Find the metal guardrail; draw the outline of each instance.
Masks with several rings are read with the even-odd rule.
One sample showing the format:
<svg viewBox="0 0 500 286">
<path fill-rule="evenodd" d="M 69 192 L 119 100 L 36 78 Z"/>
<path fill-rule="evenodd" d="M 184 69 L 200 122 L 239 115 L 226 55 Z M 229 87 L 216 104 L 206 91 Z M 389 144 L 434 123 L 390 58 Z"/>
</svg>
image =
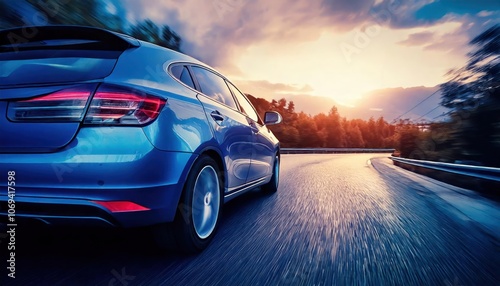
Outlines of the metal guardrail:
<svg viewBox="0 0 500 286">
<path fill-rule="evenodd" d="M 281 148 L 280 151 L 283 154 L 316 154 L 337 153 L 393 153 L 395 149 L 378 149 L 358 148 Z"/>
<path fill-rule="evenodd" d="M 447 163 L 428 161 L 410 159 L 395 157 L 389 157 L 394 161 L 414 166 L 446 172 L 456 174 L 468 176 L 472 177 L 500 182 L 500 168 L 467 165 L 459 164 Z"/>
</svg>

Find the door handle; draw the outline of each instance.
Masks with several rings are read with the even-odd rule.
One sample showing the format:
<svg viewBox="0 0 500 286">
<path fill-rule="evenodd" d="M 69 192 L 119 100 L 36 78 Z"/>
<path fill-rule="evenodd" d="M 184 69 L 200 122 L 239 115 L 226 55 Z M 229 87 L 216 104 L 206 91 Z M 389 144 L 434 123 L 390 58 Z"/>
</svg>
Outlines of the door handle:
<svg viewBox="0 0 500 286">
<path fill-rule="evenodd" d="M 212 113 L 211 111 L 211 117 L 215 120 L 213 121 L 219 122 L 224 120 L 224 117 L 220 114 L 221 113 L 217 111 L 213 111 Z"/>
<path fill-rule="evenodd" d="M 259 133 L 259 129 L 258 128 L 253 120 L 247 117 L 247 121 L 249 125 L 251 130 L 255 133 Z"/>
</svg>

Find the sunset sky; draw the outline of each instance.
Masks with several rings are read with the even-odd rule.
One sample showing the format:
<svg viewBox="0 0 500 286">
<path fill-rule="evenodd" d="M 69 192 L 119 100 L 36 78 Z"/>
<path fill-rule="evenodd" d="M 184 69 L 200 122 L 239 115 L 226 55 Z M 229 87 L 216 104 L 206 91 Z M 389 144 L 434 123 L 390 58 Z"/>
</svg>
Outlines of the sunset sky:
<svg viewBox="0 0 500 286">
<path fill-rule="evenodd" d="M 467 43 L 476 35 L 500 20 L 500 0 L 420 0 L 319 0 L 315 1 L 255 0 L 189 0 L 147 1 L 125 0 L 122 4 L 127 12 L 127 19 L 133 22 L 148 18 L 160 24 L 167 24 L 180 34 L 184 40 L 183 51 L 213 66 L 238 84 L 244 92 L 267 98 L 278 98 L 284 95 L 301 94 L 331 97 L 340 104 L 354 105 L 361 96 L 373 90 L 396 87 L 434 86 L 446 80 L 445 73 L 452 68 L 461 66 L 466 62 Z M 110 4 L 108 10 L 113 11 L 117 8 Z"/>
</svg>

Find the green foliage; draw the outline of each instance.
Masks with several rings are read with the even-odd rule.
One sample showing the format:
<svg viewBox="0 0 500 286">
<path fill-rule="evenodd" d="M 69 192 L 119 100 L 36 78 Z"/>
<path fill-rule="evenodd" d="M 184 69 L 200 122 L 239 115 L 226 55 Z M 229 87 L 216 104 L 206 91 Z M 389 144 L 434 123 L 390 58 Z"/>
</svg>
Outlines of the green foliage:
<svg viewBox="0 0 500 286">
<path fill-rule="evenodd" d="M 498 103 L 500 95 L 500 25 L 496 25 L 474 38 L 470 43 L 475 50 L 469 54 L 469 61 L 465 66 L 457 70 L 453 70 L 449 72 L 451 79 L 440 86 L 442 94 L 442 105 L 452 109 L 457 112 L 472 111 L 479 106 L 487 104 Z"/>
<path fill-rule="evenodd" d="M 346 146 L 348 146 L 354 148 L 361 148 L 365 146 L 365 144 L 364 139 L 360 130 L 359 126 L 355 124 L 344 119 L 343 125 L 344 125 L 346 133 Z"/>
<path fill-rule="evenodd" d="M 336 107 L 332 107 L 329 112 L 326 122 L 326 135 L 327 133 L 326 140 L 326 147 L 331 148 L 340 148 L 346 146 L 346 135 L 344 127 L 342 123 L 342 119 L 340 116 Z"/>
<path fill-rule="evenodd" d="M 421 131 L 419 130 L 417 126 L 410 124 L 401 124 L 398 129 L 399 139 L 398 149 L 400 152 L 400 156 L 402 157 L 416 159 L 424 159 L 417 155 L 421 155 L 418 151 L 418 144 L 419 136 Z"/>
<path fill-rule="evenodd" d="M 161 28 L 156 25 L 153 21 L 149 20 L 145 20 L 137 24 L 130 29 L 130 35 L 138 39 L 154 43 L 158 45 L 166 47 L 175 50 L 180 51 L 181 40 L 180 36 L 170 29 L 170 27 L 165 25 Z"/>
<path fill-rule="evenodd" d="M 296 125 L 299 135 L 299 142 L 295 145 L 299 148 L 313 147 L 317 147 L 321 146 L 322 139 L 318 135 L 318 129 L 316 123 L 313 118 L 306 114 L 302 112 L 298 114 Z"/>
<path fill-rule="evenodd" d="M 397 126 L 398 146 L 402 157 L 447 162 L 459 162 L 496 167 L 500 167 L 500 157 L 497 152 L 500 148 L 500 26 L 496 25 L 483 32 L 470 42 L 474 49 L 469 55 L 469 60 L 464 67 L 449 72 L 450 80 L 440 85 L 440 90 L 442 94 L 442 105 L 451 109 L 450 116 L 448 122 L 430 124 L 424 127 L 415 125 L 408 122 L 400 122 Z"/>
<path fill-rule="evenodd" d="M 50 1 L 28 0 L 28 2 L 48 19 L 49 23 L 59 25 L 63 24 L 66 25 L 77 25 L 90 26 L 102 28 L 109 28 L 113 26 L 121 26 L 121 19 L 107 12 L 104 8 L 101 1 L 95 0 L 72 0 L 70 4 L 68 1 L 55 1 L 57 0 Z"/>
<path fill-rule="evenodd" d="M 500 166 L 500 157 L 496 155 L 500 147 L 500 25 L 495 25 L 479 35 L 470 42 L 474 49 L 469 55 L 469 61 L 464 67 L 450 72 L 451 79 L 440 86 L 442 94 L 442 105 L 452 109 L 451 113 L 448 132 L 450 144 L 455 151 L 452 155 L 455 160 L 469 160 L 476 161 L 489 166 Z"/>
<path fill-rule="evenodd" d="M 394 148 L 396 141 L 394 140 L 395 132 L 395 128 L 384 120 L 382 117 L 375 121 L 373 118 L 368 121 L 358 119 L 352 120 L 348 120 L 340 116 L 336 107 L 332 107 L 328 114 L 321 113 L 314 116 L 308 115 L 302 112 L 296 114 L 294 101 L 287 102 L 284 98 L 277 101 L 275 100 L 269 102 L 264 99 L 247 94 L 247 96 L 255 107 L 258 113 L 263 117 L 265 112 L 272 110 L 279 112 L 283 117 L 283 124 L 270 126 L 270 128 L 280 141 L 283 147 L 312 148 L 316 147 L 349 148 Z"/>
<path fill-rule="evenodd" d="M 134 25 L 126 22 L 120 16 L 110 13 L 105 7 L 105 1 L 99 0 L 73 0 L 69 3 L 65 0 L 52 0 L 48 1 L 30 0 L 19 0 L 20 4 L 27 5 L 39 14 L 36 17 L 38 22 L 43 22 L 54 25 L 76 25 L 97 27 L 106 29 L 121 33 L 129 34 L 133 37 L 175 50 L 180 51 L 182 42 L 181 37 L 167 25 L 159 26 L 149 19 L 144 20 Z M 15 9 L 0 0 L 0 28 L 9 28 L 19 26 L 28 25 L 23 20 Z"/>
<path fill-rule="evenodd" d="M 7 2 L 0 0 L 0 29 L 4 29 L 23 25 L 23 22 L 20 16 L 17 11 L 13 10 L 7 3 Z"/>
</svg>

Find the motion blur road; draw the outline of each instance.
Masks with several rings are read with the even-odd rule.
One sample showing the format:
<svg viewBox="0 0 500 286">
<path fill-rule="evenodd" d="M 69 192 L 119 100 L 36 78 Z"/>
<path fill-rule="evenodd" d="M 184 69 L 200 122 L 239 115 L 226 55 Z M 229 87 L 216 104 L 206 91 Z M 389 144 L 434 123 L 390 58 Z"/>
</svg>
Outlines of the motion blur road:
<svg viewBox="0 0 500 286">
<path fill-rule="evenodd" d="M 16 261 L 16 279 L 10 279 L 2 272 L 1 285 L 237 285 L 500 285 L 500 259 L 498 238 L 436 194 L 433 188 L 439 186 L 428 180 L 392 166 L 387 154 L 345 154 L 341 155 L 283 155 L 281 184 L 277 194 L 264 195 L 256 191 L 230 202 L 226 207 L 220 229 L 210 247 L 198 256 L 184 256 L 176 254 L 162 254 L 155 250 L 144 234 L 147 231 L 51 230 L 42 234 L 34 231 L 23 231 L 23 225 L 18 225 Z M 0 246 L 6 248 L 5 237 Z"/>
</svg>

